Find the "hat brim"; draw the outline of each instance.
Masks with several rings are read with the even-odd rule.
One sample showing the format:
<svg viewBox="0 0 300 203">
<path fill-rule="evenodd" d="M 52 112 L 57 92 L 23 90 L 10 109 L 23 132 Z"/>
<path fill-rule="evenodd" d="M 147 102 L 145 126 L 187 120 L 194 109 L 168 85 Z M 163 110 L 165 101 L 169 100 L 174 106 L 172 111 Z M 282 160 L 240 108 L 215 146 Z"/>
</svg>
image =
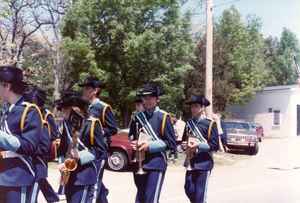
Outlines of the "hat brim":
<svg viewBox="0 0 300 203">
<path fill-rule="evenodd" d="M 79 84 L 77 85 L 81 87 L 88 86 L 94 86 L 92 82 L 90 82 L 86 83 Z"/>
<path fill-rule="evenodd" d="M 197 103 L 201 105 L 204 105 L 206 107 L 210 105 L 210 103 L 206 98 L 204 104 L 200 104 L 202 103 L 200 101 L 190 102 L 186 102 L 185 104 L 190 106 L 192 103 Z"/>
<path fill-rule="evenodd" d="M 78 84 L 78 86 L 82 87 L 86 86 L 90 86 L 96 88 L 95 84 L 93 82 L 90 82 L 86 83 Z M 97 86 L 97 87 L 102 89 L 106 88 L 106 85 L 102 83 Z"/>
<path fill-rule="evenodd" d="M 83 100 L 79 98 L 70 98 L 64 101 L 60 100 L 56 100 L 52 103 L 57 106 L 58 106 L 57 108 L 67 107 L 74 106 L 83 107 L 87 108 L 88 107 L 90 103 Z"/>
</svg>

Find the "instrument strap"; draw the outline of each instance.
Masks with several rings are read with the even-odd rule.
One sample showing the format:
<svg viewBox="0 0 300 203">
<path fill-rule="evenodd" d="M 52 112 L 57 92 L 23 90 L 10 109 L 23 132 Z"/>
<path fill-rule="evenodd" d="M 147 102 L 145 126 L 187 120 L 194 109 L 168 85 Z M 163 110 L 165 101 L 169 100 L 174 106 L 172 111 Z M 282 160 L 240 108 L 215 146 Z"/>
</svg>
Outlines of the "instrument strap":
<svg viewBox="0 0 300 203">
<path fill-rule="evenodd" d="M 150 135 L 156 140 L 160 140 L 157 136 L 148 120 L 147 119 L 145 114 L 143 113 L 145 112 L 140 112 L 142 113 L 137 114 L 137 118 L 142 125 L 149 135 Z"/>
<path fill-rule="evenodd" d="M 196 125 L 193 119 L 189 119 L 187 122 L 188 125 L 190 129 L 194 132 L 195 132 L 195 133 L 200 141 L 202 142 L 206 142 L 207 144 L 207 141 L 201 133 L 197 126 Z"/>
</svg>

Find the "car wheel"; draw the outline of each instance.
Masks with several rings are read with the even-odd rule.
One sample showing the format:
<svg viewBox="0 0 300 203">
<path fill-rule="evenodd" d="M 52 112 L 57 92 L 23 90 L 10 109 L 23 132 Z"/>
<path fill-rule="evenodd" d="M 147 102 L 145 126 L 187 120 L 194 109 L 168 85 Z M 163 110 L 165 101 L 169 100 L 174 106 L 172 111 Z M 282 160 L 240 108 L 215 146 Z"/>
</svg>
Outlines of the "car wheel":
<svg viewBox="0 0 300 203">
<path fill-rule="evenodd" d="M 252 148 L 248 149 L 248 154 L 251 155 L 256 155 L 258 153 L 259 149 L 259 147 L 257 143 L 256 146 Z"/>
<path fill-rule="evenodd" d="M 177 152 L 179 153 L 183 153 L 184 151 L 180 143 L 179 145 L 178 143 L 177 148 Z"/>
<path fill-rule="evenodd" d="M 127 155 L 123 150 L 119 149 L 112 149 L 112 154 L 109 158 L 108 156 L 108 168 L 113 171 L 123 171 L 127 168 L 129 164 L 128 160 Z"/>
</svg>

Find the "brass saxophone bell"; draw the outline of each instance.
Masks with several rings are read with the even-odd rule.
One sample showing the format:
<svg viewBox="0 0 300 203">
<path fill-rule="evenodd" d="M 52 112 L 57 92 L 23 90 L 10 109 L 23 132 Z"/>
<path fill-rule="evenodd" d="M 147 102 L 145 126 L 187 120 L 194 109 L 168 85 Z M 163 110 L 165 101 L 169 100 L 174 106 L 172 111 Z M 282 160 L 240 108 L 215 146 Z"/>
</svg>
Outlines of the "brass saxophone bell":
<svg viewBox="0 0 300 203">
<path fill-rule="evenodd" d="M 69 158 L 64 162 L 65 168 L 69 171 L 75 171 L 77 167 L 77 161 L 75 159 Z"/>
</svg>

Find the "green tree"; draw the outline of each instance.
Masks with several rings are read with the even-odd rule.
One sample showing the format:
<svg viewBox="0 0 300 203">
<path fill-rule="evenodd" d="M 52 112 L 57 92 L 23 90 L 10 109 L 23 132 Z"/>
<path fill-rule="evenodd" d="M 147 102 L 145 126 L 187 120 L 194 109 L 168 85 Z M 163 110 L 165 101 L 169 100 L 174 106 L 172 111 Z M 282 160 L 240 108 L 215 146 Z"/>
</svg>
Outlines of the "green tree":
<svg viewBox="0 0 300 203">
<path fill-rule="evenodd" d="M 280 40 L 274 47 L 274 53 L 271 58 L 273 62 L 272 63 L 268 68 L 270 69 L 271 73 L 271 74 L 268 80 L 268 85 L 271 86 L 288 85 L 297 84 L 297 77 L 294 65 L 293 64 L 293 51 L 294 49 L 296 54 L 299 53 L 300 55 L 299 42 L 296 36 L 296 35 L 289 30 L 285 28 L 283 28 L 283 32 L 282 32 Z"/>
<path fill-rule="evenodd" d="M 123 128 L 127 125 L 134 107 L 132 103 L 134 97 L 136 93 L 140 93 L 146 84 L 150 83 L 157 84 L 166 91 L 160 106 L 170 112 L 174 112 L 177 104 L 177 100 L 184 97 L 183 90 L 184 90 L 183 77 L 192 68 L 187 62 L 194 57 L 192 52 L 194 45 L 193 40 L 189 34 L 190 28 L 190 14 L 188 13 L 181 17 L 179 2 L 176 0 L 157 0 L 153 1 L 139 0 L 125 0 L 121 1 L 103 0 L 85 0 L 70 7 L 64 18 L 62 25 L 62 33 L 66 40 L 62 48 L 64 55 L 70 62 L 72 66 L 70 75 L 74 80 L 81 83 L 85 76 L 92 75 L 97 76 L 108 85 L 106 89 L 102 94 L 100 98 L 112 105 L 119 121 L 122 120 Z"/>
<path fill-rule="evenodd" d="M 265 68 L 264 55 L 262 54 L 264 44 L 262 36 L 259 31 L 261 26 L 260 19 L 254 16 L 248 15 L 246 24 L 242 22 L 239 12 L 233 6 L 229 9 L 224 11 L 220 19 L 218 19 L 214 22 L 213 55 L 213 107 L 214 111 L 224 111 L 228 104 L 237 104 L 242 105 L 250 98 L 254 96 L 258 88 L 263 87 L 266 82 L 265 78 L 268 76 L 268 72 Z M 195 71 L 189 73 L 189 75 L 185 81 L 187 98 L 191 98 L 192 94 L 205 94 L 205 82 L 204 78 L 205 72 L 205 60 L 206 40 L 204 35 L 199 39 L 195 54 L 197 59 L 193 64 Z"/>
</svg>

